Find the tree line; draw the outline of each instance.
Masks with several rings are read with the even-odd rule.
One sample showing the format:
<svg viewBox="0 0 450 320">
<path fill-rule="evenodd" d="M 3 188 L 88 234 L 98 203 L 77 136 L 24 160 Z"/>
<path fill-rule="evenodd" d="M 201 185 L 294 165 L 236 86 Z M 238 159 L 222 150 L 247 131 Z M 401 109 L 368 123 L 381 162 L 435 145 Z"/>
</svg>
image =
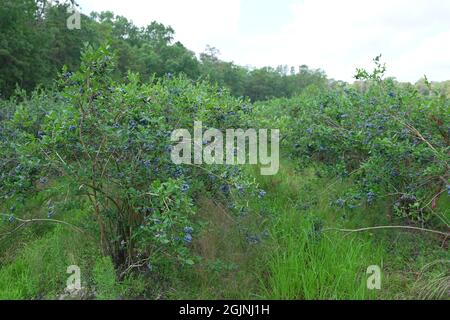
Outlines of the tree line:
<svg viewBox="0 0 450 320">
<path fill-rule="evenodd" d="M 219 50 L 208 46 L 205 51 L 198 56 L 178 41 L 174 40 L 175 32 L 173 28 L 154 21 L 145 27 L 138 27 L 125 17 L 116 15 L 111 12 L 92 13 L 88 16 L 81 14 L 81 29 L 69 30 L 66 25 L 68 14 L 66 9 L 73 5 L 71 1 L 25 0 L 2 0 L 0 10 L 0 97 L 7 98 L 12 95 L 17 87 L 30 91 L 39 86 L 47 87 L 52 85 L 56 76 L 65 64 L 69 70 L 77 70 L 80 64 L 80 54 L 86 42 L 96 47 L 107 40 L 118 57 L 118 68 L 115 75 L 118 79 L 129 71 L 138 72 L 144 81 L 151 81 L 156 77 L 169 76 L 183 73 L 193 80 L 207 79 L 229 89 L 233 95 L 249 97 L 253 101 L 279 97 L 289 97 L 297 94 L 311 84 L 324 85 L 328 82 L 325 73 L 320 70 L 313 70 L 304 65 L 295 68 L 286 66 L 257 68 L 242 67 L 234 63 L 219 60 Z"/>
</svg>

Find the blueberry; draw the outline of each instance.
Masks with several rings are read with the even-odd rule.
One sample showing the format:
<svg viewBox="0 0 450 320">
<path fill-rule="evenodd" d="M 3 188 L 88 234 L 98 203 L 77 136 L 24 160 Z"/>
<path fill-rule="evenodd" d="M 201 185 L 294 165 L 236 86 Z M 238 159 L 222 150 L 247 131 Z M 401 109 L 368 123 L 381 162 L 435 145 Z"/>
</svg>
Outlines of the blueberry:
<svg viewBox="0 0 450 320">
<path fill-rule="evenodd" d="M 191 227 L 185 227 L 184 230 L 185 233 L 188 234 L 192 234 L 193 232 L 193 228 Z"/>
<path fill-rule="evenodd" d="M 339 200 L 336 200 L 336 205 L 341 208 L 343 208 L 345 204 L 345 200 L 341 199 L 337 199 Z"/>
<path fill-rule="evenodd" d="M 75 131 L 77 127 L 73 125 L 72 124 L 69 128 L 69 131 L 74 132 Z"/>
<path fill-rule="evenodd" d="M 145 160 L 143 163 L 143 164 L 146 169 L 150 169 L 151 165 L 151 164 L 150 160 Z"/>
<path fill-rule="evenodd" d="M 368 192 L 367 195 L 367 201 L 370 203 L 374 201 L 375 197 L 375 193 L 371 192 Z"/>
<path fill-rule="evenodd" d="M 241 193 L 244 192 L 244 187 L 240 185 L 238 185 L 236 186 L 237 190 Z"/>
<path fill-rule="evenodd" d="M 130 128 L 133 129 L 137 126 L 137 122 L 133 120 L 132 119 L 129 123 Z"/>
<path fill-rule="evenodd" d="M 179 167 L 175 169 L 174 176 L 177 177 L 181 177 L 183 174 L 183 169 Z"/>
<path fill-rule="evenodd" d="M 191 243 L 193 238 L 192 239 L 192 235 L 188 234 L 187 233 L 184 237 L 184 239 L 183 239 L 186 244 L 190 244 Z"/>
<path fill-rule="evenodd" d="M 222 185 L 220 188 L 220 190 L 224 193 L 228 193 L 229 191 L 229 186 L 227 185 Z"/>
<path fill-rule="evenodd" d="M 47 184 L 48 182 L 48 178 L 46 177 L 41 177 L 39 181 L 41 184 Z"/>
<path fill-rule="evenodd" d="M 8 219 L 8 222 L 12 224 L 13 222 L 14 224 L 15 219 L 14 215 L 10 215 Z"/>
<path fill-rule="evenodd" d="M 450 194 L 450 185 L 447 185 L 447 192 L 449 196 Z"/>
<path fill-rule="evenodd" d="M 187 184 L 183 184 L 181 187 L 181 191 L 183 192 L 187 192 L 189 190 L 190 186 Z"/>
<path fill-rule="evenodd" d="M 262 190 L 260 190 L 258 194 L 259 198 L 264 198 L 262 197 L 266 196 L 266 191 Z"/>
<path fill-rule="evenodd" d="M 121 126 L 117 123 L 116 122 L 113 126 L 114 129 L 119 129 L 120 127 Z"/>
</svg>

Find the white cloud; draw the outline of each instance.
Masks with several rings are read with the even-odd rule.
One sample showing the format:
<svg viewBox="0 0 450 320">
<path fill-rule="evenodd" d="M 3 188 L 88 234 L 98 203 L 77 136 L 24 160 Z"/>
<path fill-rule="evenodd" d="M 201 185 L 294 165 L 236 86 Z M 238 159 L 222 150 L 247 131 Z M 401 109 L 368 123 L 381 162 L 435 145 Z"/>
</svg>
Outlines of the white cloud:
<svg viewBox="0 0 450 320">
<path fill-rule="evenodd" d="M 145 26 L 149 24 L 154 20 L 173 27 L 176 33 L 176 40 L 180 41 L 191 50 L 198 52 L 203 52 L 207 44 L 212 43 L 219 38 L 219 42 L 227 41 L 238 32 L 238 27 L 240 10 L 240 0 L 213 1 L 211 0 L 147 0 L 78 0 L 83 12 L 88 14 L 92 11 L 113 11 L 115 14 L 125 16 L 139 26 Z"/>
<path fill-rule="evenodd" d="M 333 1 L 323 0 L 305 0 L 296 2 L 292 7 L 295 17 L 280 33 L 260 36 L 250 40 L 251 46 L 244 50 L 246 63 L 253 61 L 259 66 L 267 64 L 274 65 L 284 63 L 295 65 L 304 63 L 313 67 L 319 67 L 325 70 L 330 77 L 351 81 L 356 67 L 371 67 L 371 59 L 382 53 L 388 65 L 389 74 L 395 76 L 400 80 L 415 81 L 426 73 L 434 80 L 450 79 L 450 63 L 446 62 L 450 54 L 450 2 L 434 0 L 382 0 L 372 1 L 350 0 Z M 270 43 L 270 51 L 263 49 Z"/>
<path fill-rule="evenodd" d="M 259 66 L 286 64 L 297 66 L 305 63 L 311 67 L 324 69 L 330 77 L 351 81 L 356 67 L 371 67 L 371 59 L 382 52 L 390 74 L 403 81 L 415 81 L 426 73 L 432 81 L 446 80 L 450 78 L 450 0 L 301 0 L 279 1 L 280 6 L 286 6 L 286 11 L 290 10 L 291 19 L 286 19 L 283 26 L 273 26 L 273 32 L 249 33 L 241 29 L 240 19 L 247 19 L 241 13 L 240 8 L 241 0 L 173 0 L 149 1 L 129 0 L 125 1 L 113 0 L 78 0 L 85 8 L 98 11 L 108 9 L 132 19 L 137 25 L 145 25 L 154 19 L 174 27 L 178 39 L 191 49 L 199 53 L 209 44 L 218 47 L 222 54 L 223 59 L 232 60 L 239 64 Z"/>
</svg>

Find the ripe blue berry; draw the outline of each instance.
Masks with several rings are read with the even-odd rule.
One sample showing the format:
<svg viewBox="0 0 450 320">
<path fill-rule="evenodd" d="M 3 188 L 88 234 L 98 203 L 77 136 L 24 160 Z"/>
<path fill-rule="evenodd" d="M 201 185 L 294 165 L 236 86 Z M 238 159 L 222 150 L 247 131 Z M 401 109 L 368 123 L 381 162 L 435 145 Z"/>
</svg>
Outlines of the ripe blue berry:
<svg viewBox="0 0 450 320">
<path fill-rule="evenodd" d="M 229 191 L 229 186 L 227 185 L 222 185 L 220 188 L 220 190 L 224 193 L 228 193 Z"/>
<path fill-rule="evenodd" d="M 188 234 L 186 234 L 184 238 L 185 239 L 183 239 L 186 244 L 190 244 L 191 243 L 193 238 L 192 239 L 192 235 Z"/>
<path fill-rule="evenodd" d="M 143 164 L 146 169 L 150 169 L 151 165 L 151 164 L 150 160 L 147 160 L 143 162 Z"/>
<path fill-rule="evenodd" d="M 40 183 L 43 184 L 47 184 L 48 182 L 48 178 L 46 177 L 41 177 L 39 180 Z"/>
<path fill-rule="evenodd" d="M 375 200 L 375 196 L 376 196 L 374 192 L 370 192 L 368 193 L 367 194 L 367 201 L 370 203 L 374 201 Z"/>
<path fill-rule="evenodd" d="M 192 234 L 193 232 L 193 228 L 191 227 L 185 227 L 184 230 L 185 233 L 188 234 Z"/>
<path fill-rule="evenodd" d="M 345 204 L 345 200 L 341 199 L 337 199 L 339 200 L 336 200 L 336 205 L 341 208 L 343 208 Z"/>
</svg>

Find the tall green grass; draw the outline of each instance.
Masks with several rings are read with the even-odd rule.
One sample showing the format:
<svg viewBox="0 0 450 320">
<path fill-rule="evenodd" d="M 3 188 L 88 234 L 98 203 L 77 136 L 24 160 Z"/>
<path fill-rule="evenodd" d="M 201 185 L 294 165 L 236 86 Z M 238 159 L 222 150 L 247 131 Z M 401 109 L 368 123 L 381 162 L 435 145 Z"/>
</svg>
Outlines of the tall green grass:
<svg viewBox="0 0 450 320">
<path fill-rule="evenodd" d="M 366 270 L 369 265 L 382 265 L 382 253 L 378 247 L 373 245 L 370 241 L 341 235 L 322 233 L 316 229 L 313 218 L 283 213 L 278 218 L 277 222 L 272 229 L 273 241 L 276 245 L 267 262 L 269 274 L 269 278 L 264 285 L 266 298 L 275 299 L 365 299 L 375 296 L 374 292 L 370 292 L 367 288 L 367 279 Z"/>
<path fill-rule="evenodd" d="M 261 187 L 268 191 L 266 198 L 255 201 L 252 206 L 269 212 L 273 218 L 269 228 L 271 237 L 268 242 L 268 249 L 265 257 L 259 262 L 265 265 L 267 277 L 262 281 L 262 297 L 270 299 L 367 299 L 377 297 L 378 293 L 367 289 L 367 268 L 372 265 L 382 266 L 384 253 L 381 245 L 372 241 L 369 236 L 361 235 L 350 236 L 343 234 L 321 230 L 325 227 L 344 223 L 342 217 L 343 213 L 335 211 L 330 205 L 330 199 L 346 185 L 342 180 L 332 185 L 329 179 L 318 177 L 312 169 L 296 172 L 292 163 L 283 163 L 278 176 L 258 178 Z"/>
<path fill-rule="evenodd" d="M 49 232 L 37 240 L 29 242 L 13 261 L 1 267 L 0 268 L 0 300 L 6 299 L 10 300 L 27 299 L 54 299 L 64 292 L 67 279 L 70 275 L 67 272 L 67 267 L 71 265 L 78 265 L 81 270 L 81 278 L 83 286 L 90 282 L 92 265 L 99 256 L 99 250 L 85 239 L 61 226 L 56 226 L 54 230 Z"/>
</svg>

